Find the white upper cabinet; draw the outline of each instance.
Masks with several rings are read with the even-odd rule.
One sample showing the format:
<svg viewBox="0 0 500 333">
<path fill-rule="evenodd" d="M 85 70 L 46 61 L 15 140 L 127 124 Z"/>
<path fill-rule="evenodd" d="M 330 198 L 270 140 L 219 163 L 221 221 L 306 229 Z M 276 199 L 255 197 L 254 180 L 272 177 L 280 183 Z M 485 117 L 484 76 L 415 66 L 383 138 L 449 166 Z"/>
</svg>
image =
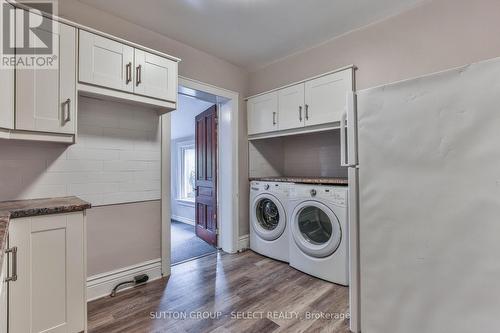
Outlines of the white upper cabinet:
<svg viewBox="0 0 500 333">
<path fill-rule="evenodd" d="M 137 49 L 135 49 L 135 84 L 134 91 L 136 94 L 168 101 L 176 101 L 177 91 L 177 63 L 168 59 Z"/>
<path fill-rule="evenodd" d="M 306 80 L 300 83 L 249 98 L 247 103 L 248 119 L 248 135 L 266 134 L 272 132 L 272 136 L 303 133 L 312 130 L 320 130 L 338 128 L 342 114 L 347 106 L 347 93 L 353 91 L 353 69 L 352 67 L 329 74 L 326 74 L 313 79 Z"/>
<path fill-rule="evenodd" d="M 80 29 L 79 70 L 79 81 L 82 83 L 134 94 L 138 96 L 176 103 L 177 95 L 177 62 L 168 58 L 157 55 L 86 31 Z M 108 95 L 114 95 L 111 91 Z"/>
<path fill-rule="evenodd" d="M 47 69 L 43 68 L 29 69 L 20 68 L 16 69 L 16 105 L 15 130 L 71 134 L 75 134 L 76 112 L 77 103 L 76 98 L 76 28 L 54 21 L 55 30 L 51 32 L 40 27 L 35 29 L 37 34 L 53 34 L 53 44 L 57 53 L 58 69 Z M 21 27 L 17 27 L 17 31 L 23 31 Z"/>
<path fill-rule="evenodd" d="M 272 92 L 267 94 L 262 95 L 249 99 L 247 103 L 248 129 L 248 133 L 249 135 L 269 132 L 278 130 L 278 92 Z"/>
<path fill-rule="evenodd" d="M 353 87 L 352 69 L 349 69 L 317 78 L 306 82 L 305 85 L 305 126 L 317 125 L 334 122 L 340 122 L 343 111 L 346 109 L 346 97 L 348 91 L 352 91 Z"/>
<path fill-rule="evenodd" d="M 278 91 L 278 98 L 279 112 L 278 110 L 279 120 L 278 125 L 279 130 L 285 130 L 303 127 L 305 126 L 304 99 L 304 91 L 305 87 L 304 82 L 300 84 L 285 88 Z"/>
<path fill-rule="evenodd" d="M 80 29 L 79 36 L 79 41 L 80 45 L 79 52 L 79 81 L 86 83 L 123 91 L 130 92 L 134 92 L 134 48 L 130 46 L 100 36 Z"/>
<path fill-rule="evenodd" d="M 0 68 L 0 128 L 5 128 L 9 129 L 13 128 L 14 122 L 14 68 Z M 1 0 L 0 2 L 0 6 L 7 6 L 12 8 L 12 5 L 6 3 L 5 1 Z M 0 36 L 3 36 L 5 27 L 4 28 L 4 24 L 0 24 Z M 3 7 L 5 11 L 7 7 Z"/>
</svg>

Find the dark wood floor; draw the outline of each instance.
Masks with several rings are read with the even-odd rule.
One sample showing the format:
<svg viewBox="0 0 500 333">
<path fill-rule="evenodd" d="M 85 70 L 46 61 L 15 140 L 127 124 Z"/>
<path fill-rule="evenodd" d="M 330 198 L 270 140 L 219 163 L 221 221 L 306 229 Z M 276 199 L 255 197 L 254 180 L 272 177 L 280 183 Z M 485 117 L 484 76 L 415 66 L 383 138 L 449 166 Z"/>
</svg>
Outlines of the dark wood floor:
<svg viewBox="0 0 500 333">
<path fill-rule="evenodd" d="M 216 254 L 172 267 L 172 276 L 118 294 L 115 298 L 105 298 L 89 303 L 88 310 L 89 333 L 136 332 L 191 332 L 195 333 L 214 332 L 317 332 L 348 333 L 348 288 L 334 285 L 299 272 L 284 263 L 277 262 L 249 251 L 239 254 Z M 212 316 L 212 319 L 197 319 L 196 316 Z"/>
</svg>

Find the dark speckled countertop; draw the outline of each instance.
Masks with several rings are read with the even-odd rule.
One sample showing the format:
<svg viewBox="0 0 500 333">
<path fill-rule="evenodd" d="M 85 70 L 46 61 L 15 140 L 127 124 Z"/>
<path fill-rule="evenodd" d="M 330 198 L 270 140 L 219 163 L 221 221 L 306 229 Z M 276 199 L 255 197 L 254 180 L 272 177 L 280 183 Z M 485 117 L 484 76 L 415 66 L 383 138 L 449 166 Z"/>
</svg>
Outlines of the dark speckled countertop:
<svg viewBox="0 0 500 333">
<path fill-rule="evenodd" d="M 82 211 L 91 208 L 91 204 L 76 197 L 63 197 L 61 198 L 53 198 L 26 200 L 0 202 L 0 274 L 3 262 L 5 249 L 7 244 L 8 230 L 10 219 L 44 215 Z"/>
<path fill-rule="evenodd" d="M 320 177 L 293 177 L 287 176 L 285 177 L 279 176 L 275 177 L 256 177 L 248 179 L 251 181 L 257 181 L 280 182 L 284 182 L 297 183 L 308 184 L 329 185 L 333 185 L 348 186 L 348 179 L 344 178 Z"/>
</svg>

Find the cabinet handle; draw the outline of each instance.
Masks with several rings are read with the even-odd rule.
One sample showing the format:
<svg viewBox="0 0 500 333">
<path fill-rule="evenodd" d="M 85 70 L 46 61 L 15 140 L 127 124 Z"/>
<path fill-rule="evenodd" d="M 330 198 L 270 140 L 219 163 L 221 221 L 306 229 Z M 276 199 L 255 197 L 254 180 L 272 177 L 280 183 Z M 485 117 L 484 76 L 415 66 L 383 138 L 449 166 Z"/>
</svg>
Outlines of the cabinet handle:
<svg viewBox="0 0 500 333">
<path fill-rule="evenodd" d="M 142 65 L 138 65 L 140 66 L 137 66 L 136 71 L 136 86 L 139 86 L 142 82 Z"/>
<path fill-rule="evenodd" d="M 307 104 L 305 104 L 305 119 L 308 120 L 309 120 L 309 105 Z"/>
<path fill-rule="evenodd" d="M 302 122 L 302 106 L 299 106 L 299 121 Z"/>
<path fill-rule="evenodd" d="M 70 121 L 71 119 L 71 100 L 69 97 L 63 104 L 63 108 L 64 123 L 66 123 Z M 64 107 L 65 106 L 67 107 Z"/>
<path fill-rule="evenodd" d="M 126 66 L 126 84 L 128 85 L 132 80 L 132 62 L 129 62 Z"/>
<path fill-rule="evenodd" d="M 273 125 L 276 125 L 276 112 L 273 112 Z"/>
<path fill-rule="evenodd" d="M 12 282 L 16 281 L 18 277 L 17 274 L 17 247 L 13 247 L 4 251 L 7 254 L 11 253 L 12 255 L 12 274 L 11 276 L 6 278 L 5 281 L 6 282 Z"/>
</svg>

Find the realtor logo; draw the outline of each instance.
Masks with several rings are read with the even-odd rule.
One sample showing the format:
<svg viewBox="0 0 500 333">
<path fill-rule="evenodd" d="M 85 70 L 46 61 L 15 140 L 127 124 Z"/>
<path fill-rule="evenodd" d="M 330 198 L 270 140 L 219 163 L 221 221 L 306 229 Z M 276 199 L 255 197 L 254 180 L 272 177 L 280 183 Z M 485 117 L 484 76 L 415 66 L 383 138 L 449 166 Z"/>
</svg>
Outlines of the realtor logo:
<svg viewBox="0 0 500 333">
<path fill-rule="evenodd" d="M 0 29 L 2 30 L 1 37 L 1 45 L 2 49 L 1 58 L 1 68 L 32 69 L 56 69 L 58 65 L 57 57 L 58 51 L 58 23 L 48 17 L 54 14 L 54 9 L 58 7 L 53 1 L 43 2 L 30 2 L 22 1 L 23 5 L 29 6 L 29 9 L 14 8 L 11 4 L 5 3 L 1 6 L 1 13 L 2 23 Z"/>
</svg>

